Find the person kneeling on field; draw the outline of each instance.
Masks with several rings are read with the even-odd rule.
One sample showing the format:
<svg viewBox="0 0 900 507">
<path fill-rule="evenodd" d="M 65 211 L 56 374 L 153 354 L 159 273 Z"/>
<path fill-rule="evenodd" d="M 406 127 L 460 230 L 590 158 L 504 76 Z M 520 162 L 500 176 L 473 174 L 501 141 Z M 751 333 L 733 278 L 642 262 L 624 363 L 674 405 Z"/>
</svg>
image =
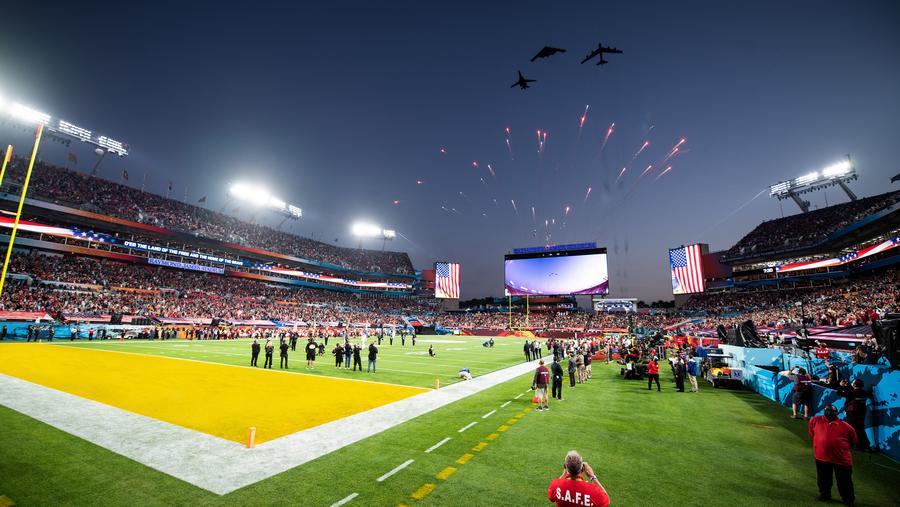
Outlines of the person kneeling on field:
<svg viewBox="0 0 900 507">
<path fill-rule="evenodd" d="M 472 380 L 472 376 L 470 372 L 469 368 L 462 368 L 459 372 L 459 377 L 464 380 Z"/>
<path fill-rule="evenodd" d="M 563 473 L 559 478 L 552 481 L 548 488 L 548 499 L 560 507 L 589 506 L 604 507 L 609 506 L 610 500 L 606 491 L 600 483 L 590 465 L 584 461 L 578 452 L 572 450 L 566 455 Z"/>
</svg>

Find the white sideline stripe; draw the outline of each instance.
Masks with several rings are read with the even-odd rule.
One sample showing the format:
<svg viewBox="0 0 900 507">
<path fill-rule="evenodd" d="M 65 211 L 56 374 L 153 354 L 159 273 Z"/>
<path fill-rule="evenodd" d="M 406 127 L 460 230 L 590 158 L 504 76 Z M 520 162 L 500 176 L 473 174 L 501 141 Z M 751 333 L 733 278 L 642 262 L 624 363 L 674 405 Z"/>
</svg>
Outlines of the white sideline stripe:
<svg viewBox="0 0 900 507">
<path fill-rule="evenodd" d="M 518 395 L 513 399 L 518 399 L 522 397 L 525 394 L 523 393 L 522 393 Z"/>
<path fill-rule="evenodd" d="M 459 433 L 461 433 L 465 431 L 473 426 L 477 424 L 477 421 L 474 421 L 472 422 L 458 430 Z"/>
<path fill-rule="evenodd" d="M 438 390 L 433 390 L 257 445 L 254 449 L 246 449 L 242 444 L 192 430 L 6 375 L 0 372 L 0 404 L 149 467 L 219 495 L 226 494 L 303 464 L 437 409 L 533 371 L 536 363 L 524 363 L 482 375 L 470 381 L 460 382 Z"/>
<path fill-rule="evenodd" d="M 451 440 L 451 439 L 452 438 L 448 437 L 443 439 L 431 447 L 424 451 L 426 453 L 430 453 L 434 450 L 438 448 L 447 442 Z"/>
<path fill-rule="evenodd" d="M 354 492 L 346 497 L 332 504 L 331 507 L 339 507 L 351 501 L 358 496 L 358 493 Z"/>
<path fill-rule="evenodd" d="M 504 408 L 510 404 L 512 402 L 510 401 L 512 400 L 508 401 L 504 403 L 500 406 L 500 408 Z"/>
<path fill-rule="evenodd" d="M 495 411 L 497 410 L 493 410 L 489 412 L 482 416 L 482 419 L 485 419 L 490 416 L 497 412 Z"/>
<path fill-rule="evenodd" d="M 386 479 L 405 468 L 409 465 L 414 462 L 414 459 L 410 459 L 388 472 L 376 479 L 378 482 L 382 482 Z"/>
</svg>

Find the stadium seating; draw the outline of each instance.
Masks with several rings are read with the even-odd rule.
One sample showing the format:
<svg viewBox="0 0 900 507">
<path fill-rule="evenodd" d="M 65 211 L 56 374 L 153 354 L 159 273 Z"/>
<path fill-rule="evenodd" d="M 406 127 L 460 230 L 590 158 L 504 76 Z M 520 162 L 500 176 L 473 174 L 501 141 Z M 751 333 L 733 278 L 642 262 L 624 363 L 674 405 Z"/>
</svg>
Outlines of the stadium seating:
<svg viewBox="0 0 900 507">
<path fill-rule="evenodd" d="M 414 271 L 407 253 L 339 247 L 244 221 L 222 213 L 136 189 L 107 180 L 45 163 L 37 163 L 28 196 L 87 210 L 225 242 L 260 248 L 297 257 L 362 271 L 413 275 Z M 4 183 L 8 192 L 13 185 L 17 189 L 24 177 L 24 159 L 14 158 L 9 167 Z"/>
<path fill-rule="evenodd" d="M 740 240 L 722 256 L 723 261 L 727 261 L 742 258 L 759 257 L 767 253 L 788 252 L 812 246 L 844 227 L 900 201 L 900 191 L 895 191 L 786 217 L 763 222 Z"/>
</svg>

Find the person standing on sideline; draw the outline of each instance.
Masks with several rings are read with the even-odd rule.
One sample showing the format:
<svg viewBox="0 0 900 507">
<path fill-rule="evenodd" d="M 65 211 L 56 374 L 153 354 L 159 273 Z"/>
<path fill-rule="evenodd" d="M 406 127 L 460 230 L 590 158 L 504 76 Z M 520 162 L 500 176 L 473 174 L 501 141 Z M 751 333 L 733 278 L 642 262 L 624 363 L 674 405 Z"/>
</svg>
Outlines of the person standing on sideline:
<svg viewBox="0 0 900 507">
<path fill-rule="evenodd" d="M 575 379 L 575 375 L 577 370 L 577 365 L 574 356 L 570 354 L 568 361 L 567 368 L 570 384 L 570 388 L 574 388 L 576 383 Z"/>
<path fill-rule="evenodd" d="M 648 390 L 652 390 L 652 385 L 655 380 L 658 392 L 661 392 L 660 384 L 659 379 L 659 367 L 656 356 L 653 356 L 647 366 L 648 382 Z"/>
<path fill-rule="evenodd" d="M 868 451 L 870 446 L 869 440 L 865 430 L 865 419 L 867 410 L 866 401 L 871 398 L 871 394 L 864 390 L 864 384 L 862 380 L 858 378 L 853 380 L 852 385 L 848 386 L 844 380 L 838 392 L 847 399 L 845 403 L 846 422 L 852 426 L 856 433 L 858 441 L 856 448 L 861 451 Z"/>
<path fill-rule="evenodd" d="M 352 347 L 353 363 L 353 371 L 356 371 L 358 366 L 359 371 L 362 372 L 361 357 L 361 347 L 357 344 Z"/>
<path fill-rule="evenodd" d="M 315 360 L 318 349 L 318 347 L 314 339 L 315 338 L 310 337 L 306 346 L 305 346 L 307 366 L 308 369 L 313 369 Z"/>
<path fill-rule="evenodd" d="M 673 366 L 673 371 L 676 387 L 677 392 L 685 392 L 684 388 L 685 366 L 682 358 L 678 357 L 675 362 Z"/>
<path fill-rule="evenodd" d="M 298 336 L 296 332 L 291 332 L 290 335 L 290 348 L 291 352 L 296 351 Z"/>
<path fill-rule="evenodd" d="M 280 368 L 284 369 L 288 367 L 288 357 L 289 345 L 287 341 L 281 339 L 280 346 Z"/>
<path fill-rule="evenodd" d="M 368 346 L 368 351 L 367 374 L 371 368 L 372 373 L 377 372 L 377 367 L 376 362 L 377 358 L 378 350 L 377 346 L 373 343 Z"/>
<path fill-rule="evenodd" d="M 265 353 L 264 368 L 272 369 L 274 346 L 270 338 L 266 340 L 265 349 Z"/>
<path fill-rule="evenodd" d="M 258 358 L 260 351 L 260 345 L 255 338 L 251 346 L 251 366 L 256 367 L 257 365 Z"/>
<path fill-rule="evenodd" d="M 582 349 L 577 349 L 575 353 L 576 355 L 576 360 L 578 383 L 583 385 L 585 376 L 584 359 L 584 355 Z"/>
<path fill-rule="evenodd" d="M 540 359 L 538 368 L 536 369 L 532 385 L 535 395 L 538 399 L 537 411 L 545 410 L 549 410 L 548 387 L 550 376 L 550 372 L 544 365 L 544 361 Z"/>
<path fill-rule="evenodd" d="M 556 399 L 561 401 L 562 399 L 563 370 L 559 362 L 559 358 L 557 355 L 551 365 L 551 376 L 552 388 L 551 395 Z"/>
<path fill-rule="evenodd" d="M 803 419 L 809 419 L 809 406 L 812 398 L 811 379 L 804 368 L 800 367 L 792 379 L 794 384 L 792 394 L 792 417 L 799 420 L 798 409 L 798 405 L 802 405 L 804 413 Z M 793 377 L 787 372 L 781 373 L 788 378 Z"/>
<path fill-rule="evenodd" d="M 353 347 L 349 343 L 349 341 L 346 341 L 344 347 L 344 356 L 345 362 L 344 369 L 350 369 L 353 352 Z"/>
<path fill-rule="evenodd" d="M 532 360 L 531 353 L 532 349 L 528 341 L 526 339 L 523 349 L 525 356 L 525 358 L 526 362 L 530 362 Z"/>
<path fill-rule="evenodd" d="M 598 480 L 590 465 L 582 459 L 579 453 L 573 450 L 568 453 L 565 459 L 563 473 L 559 478 L 552 481 L 548 488 L 548 499 L 559 507 L 583 507 L 587 506 L 600 507 L 607 507 L 611 504 L 608 494 Z"/>
<path fill-rule="evenodd" d="M 4 324 L 0 330 L 0 341 L 5 340 L 7 337 L 8 333 L 8 329 L 6 325 Z"/>
<path fill-rule="evenodd" d="M 816 466 L 817 482 L 819 492 L 818 501 L 827 501 L 831 499 L 832 475 L 836 480 L 838 490 L 842 500 L 847 505 L 854 505 L 855 501 L 854 489 L 852 481 L 852 460 L 851 447 L 857 443 L 857 435 L 855 430 L 847 423 L 838 418 L 837 409 L 829 403 L 825 408 L 823 416 L 813 417 L 808 424 L 808 430 L 813 442 L 813 449 Z"/>
<path fill-rule="evenodd" d="M 338 342 L 335 346 L 332 352 L 335 357 L 335 368 L 340 369 L 343 363 L 343 348 Z"/>
<path fill-rule="evenodd" d="M 699 372 L 699 365 L 696 358 L 691 358 L 688 362 L 686 370 L 691 386 L 691 392 L 697 392 L 699 391 L 697 379 Z"/>
</svg>

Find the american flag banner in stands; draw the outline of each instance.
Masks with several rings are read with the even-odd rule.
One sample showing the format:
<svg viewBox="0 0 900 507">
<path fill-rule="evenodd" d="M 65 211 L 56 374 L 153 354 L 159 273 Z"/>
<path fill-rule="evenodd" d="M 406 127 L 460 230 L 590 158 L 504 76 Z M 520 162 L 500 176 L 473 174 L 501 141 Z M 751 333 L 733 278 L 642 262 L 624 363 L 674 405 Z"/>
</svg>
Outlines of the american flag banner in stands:
<svg viewBox="0 0 900 507">
<path fill-rule="evenodd" d="M 458 299 L 460 296 L 460 264 L 449 262 L 435 262 L 435 298 Z"/>
<path fill-rule="evenodd" d="M 705 291 L 705 282 L 702 268 L 701 255 L 701 246 L 697 244 L 669 250 L 671 273 L 672 278 L 673 294 L 682 294 L 699 293 Z"/>
</svg>

